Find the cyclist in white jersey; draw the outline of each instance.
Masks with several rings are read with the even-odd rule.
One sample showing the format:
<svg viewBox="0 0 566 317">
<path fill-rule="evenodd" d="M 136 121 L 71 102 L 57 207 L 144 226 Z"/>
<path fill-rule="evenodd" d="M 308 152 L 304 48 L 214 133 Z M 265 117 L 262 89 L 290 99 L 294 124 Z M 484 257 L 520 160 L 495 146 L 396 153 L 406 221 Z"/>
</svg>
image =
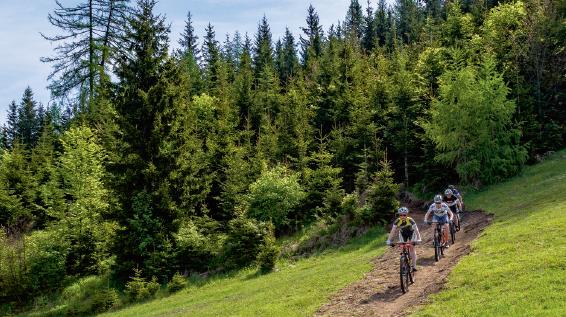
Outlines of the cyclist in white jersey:
<svg viewBox="0 0 566 317">
<path fill-rule="evenodd" d="M 453 214 L 448 205 L 442 202 L 442 196 L 437 194 L 434 198 L 434 202 L 429 208 L 427 212 L 424 217 L 425 224 L 430 224 L 431 222 L 429 219 L 430 215 L 433 214 L 432 219 L 432 223 L 439 223 L 443 224 L 443 235 L 441 243 L 448 247 L 448 241 L 449 224 L 453 219 Z"/>
</svg>

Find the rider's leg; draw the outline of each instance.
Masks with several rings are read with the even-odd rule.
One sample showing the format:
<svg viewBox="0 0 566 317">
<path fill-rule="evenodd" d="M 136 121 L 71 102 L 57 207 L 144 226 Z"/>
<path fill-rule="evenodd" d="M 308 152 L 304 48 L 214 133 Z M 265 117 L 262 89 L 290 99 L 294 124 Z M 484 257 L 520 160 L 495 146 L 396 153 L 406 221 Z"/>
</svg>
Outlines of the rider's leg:
<svg viewBox="0 0 566 317">
<path fill-rule="evenodd" d="M 448 243 L 449 239 L 448 236 L 449 228 L 449 224 L 447 223 L 446 222 L 443 226 L 444 230 L 443 231 L 443 243 Z"/>
<path fill-rule="evenodd" d="M 414 246 L 410 246 L 409 253 L 410 251 L 411 261 L 411 266 L 414 268 L 416 268 L 416 264 L 417 258 L 416 251 Z"/>
</svg>

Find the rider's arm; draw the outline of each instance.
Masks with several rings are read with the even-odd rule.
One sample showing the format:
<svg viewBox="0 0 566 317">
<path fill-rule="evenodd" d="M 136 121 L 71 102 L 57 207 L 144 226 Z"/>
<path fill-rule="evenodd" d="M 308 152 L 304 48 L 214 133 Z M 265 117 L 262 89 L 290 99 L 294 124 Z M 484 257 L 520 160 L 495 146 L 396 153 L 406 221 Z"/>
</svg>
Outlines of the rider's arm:
<svg viewBox="0 0 566 317">
<path fill-rule="evenodd" d="M 457 201 L 458 210 L 461 211 L 463 210 L 462 206 L 462 202 L 460 198 L 458 198 Z"/>
<path fill-rule="evenodd" d="M 416 222 L 413 226 L 413 229 L 415 233 L 416 241 L 417 242 L 421 242 L 422 240 L 420 233 L 420 232 L 417 225 L 416 226 Z"/>
<path fill-rule="evenodd" d="M 394 236 L 397 229 L 397 227 L 394 223 L 392 227 L 392 228 L 388 236 L 388 237 L 387 241 L 391 242 Z"/>
<path fill-rule="evenodd" d="M 432 211 L 430 207 L 429 209 L 425 215 L 424 218 L 424 222 L 425 222 L 429 221 L 427 220 L 429 217 Z"/>
</svg>

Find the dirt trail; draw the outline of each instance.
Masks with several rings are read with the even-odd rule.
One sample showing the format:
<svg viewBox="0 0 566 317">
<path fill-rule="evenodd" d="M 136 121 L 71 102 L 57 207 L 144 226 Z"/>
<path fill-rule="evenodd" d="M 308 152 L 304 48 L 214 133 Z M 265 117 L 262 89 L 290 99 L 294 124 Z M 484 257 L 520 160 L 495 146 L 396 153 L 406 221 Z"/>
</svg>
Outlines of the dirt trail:
<svg viewBox="0 0 566 317">
<path fill-rule="evenodd" d="M 411 212 L 411 216 L 416 220 L 422 235 L 423 243 L 416 248 L 418 260 L 417 265 L 419 270 L 415 277 L 415 283 L 410 286 L 408 293 L 402 294 L 399 283 L 399 253 L 398 248 L 389 249 L 381 256 L 373 260 L 374 269 L 365 275 L 363 279 L 341 290 L 331 298 L 329 303 L 319 309 L 315 316 L 405 316 L 410 312 L 411 308 L 423 303 L 429 294 L 437 292 L 441 289 L 447 276 L 462 256 L 470 253 L 470 244 L 491 221 L 491 216 L 481 212 L 465 212 L 462 230 L 457 233 L 455 244 L 445 251 L 444 257 L 438 262 L 434 262 L 434 250 L 432 246 L 433 226 L 422 225 L 424 213 L 418 212 Z"/>
</svg>

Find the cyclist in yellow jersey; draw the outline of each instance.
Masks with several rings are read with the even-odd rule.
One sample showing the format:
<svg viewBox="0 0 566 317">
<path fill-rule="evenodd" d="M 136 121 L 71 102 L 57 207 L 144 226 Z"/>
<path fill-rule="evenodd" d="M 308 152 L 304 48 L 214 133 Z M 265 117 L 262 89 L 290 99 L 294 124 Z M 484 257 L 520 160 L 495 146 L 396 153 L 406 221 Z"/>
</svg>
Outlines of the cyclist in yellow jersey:
<svg viewBox="0 0 566 317">
<path fill-rule="evenodd" d="M 394 221 L 393 225 L 386 242 L 387 245 L 391 245 L 391 241 L 398 230 L 399 242 L 412 242 L 415 244 L 419 244 L 421 241 L 421 236 L 416 223 L 411 217 L 408 217 L 409 210 L 405 206 L 398 209 L 399 217 Z M 415 248 L 411 245 L 409 248 L 412 262 L 411 264 L 413 271 L 417 271 L 416 264 L 417 258 Z"/>
</svg>

